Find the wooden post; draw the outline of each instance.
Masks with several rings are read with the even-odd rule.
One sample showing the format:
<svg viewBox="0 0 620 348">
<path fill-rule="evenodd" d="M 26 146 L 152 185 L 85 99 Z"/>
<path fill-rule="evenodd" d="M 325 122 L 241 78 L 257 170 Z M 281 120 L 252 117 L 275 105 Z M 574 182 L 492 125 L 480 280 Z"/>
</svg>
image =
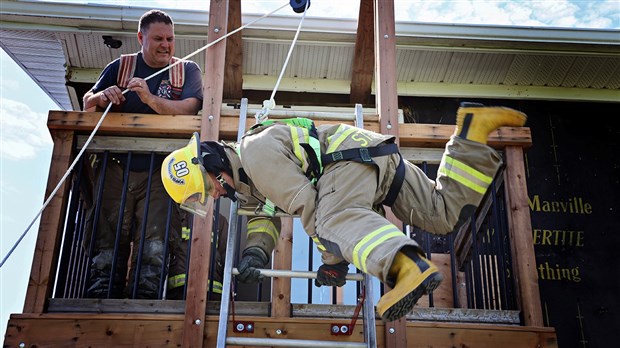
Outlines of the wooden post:
<svg viewBox="0 0 620 348">
<path fill-rule="evenodd" d="M 52 293 L 59 254 L 60 244 L 63 230 L 69 186 L 65 181 L 42 213 L 39 228 L 39 233 L 36 244 L 24 306 L 23 313 L 43 313 L 46 307 L 47 301 Z M 46 200 L 65 174 L 71 162 L 74 139 L 74 131 L 52 130 L 50 132 L 54 143 L 50 171 L 45 194 Z"/>
<path fill-rule="evenodd" d="M 281 227 L 280 236 L 276 245 L 275 252 L 273 259 L 273 269 L 280 270 L 291 270 L 292 264 L 293 223 L 293 218 L 281 218 Z M 291 278 L 279 278 L 277 277 L 273 279 L 272 300 L 272 317 L 277 318 L 287 318 L 291 316 Z"/>
<path fill-rule="evenodd" d="M 242 87 L 242 78 L 243 68 L 242 70 L 243 54 L 242 30 L 226 38 L 226 58 L 225 75 L 223 91 L 223 99 L 233 100 L 237 102 L 241 99 L 243 94 Z M 230 32 L 242 26 L 241 0 L 230 0 L 229 7 L 228 28 L 227 32 Z"/>
<path fill-rule="evenodd" d="M 523 148 L 519 146 L 506 146 L 505 150 L 507 165 L 505 173 L 505 189 L 509 207 L 508 216 L 515 283 L 521 310 L 523 315 L 524 325 L 544 327 L 536 266 L 530 214 L 528 200 L 525 170 L 523 155 Z"/>
<path fill-rule="evenodd" d="M 381 125 L 381 133 L 398 136 L 398 101 L 396 71 L 396 46 L 395 33 L 394 0 L 375 0 L 375 4 L 374 8 L 375 12 L 375 71 L 376 103 Z"/>
<path fill-rule="evenodd" d="M 206 307 L 208 287 L 207 280 L 209 276 L 211 233 L 213 226 L 213 199 L 209 197 L 207 207 L 208 215 L 204 218 L 196 216 L 194 220 L 192 233 L 190 261 L 188 275 L 183 338 L 183 347 L 203 347 L 206 331 Z M 226 44 L 225 39 L 206 49 L 205 67 L 203 80 L 204 84 L 203 105 L 201 125 L 201 141 L 208 140 L 218 140 L 219 134 L 220 115 L 222 102 Z M 227 27 L 229 0 L 210 1 L 208 43 L 212 42 L 227 34 Z"/>
<path fill-rule="evenodd" d="M 373 64 L 374 60 L 374 28 L 373 5 L 373 0 L 361 0 L 359 13 L 355 47 L 354 59 L 352 69 L 350 92 L 350 102 L 353 104 L 359 103 L 364 105 L 368 104 L 370 99 L 374 74 Z"/>
<path fill-rule="evenodd" d="M 219 129 L 223 92 L 224 79 L 225 57 L 227 40 L 225 39 L 206 49 L 204 76 L 204 87 L 203 104 L 201 128 L 201 140 L 219 140 Z M 228 0 L 222 0 L 220 1 L 212 1 L 210 5 L 208 43 L 212 42 L 227 34 L 227 25 L 229 2 Z"/>
<path fill-rule="evenodd" d="M 393 0 L 375 0 L 374 4 L 375 50 L 375 62 L 376 76 L 375 80 L 377 109 L 379 116 L 381 133 L 395 135 L 397 143 L 399 143 L 398 102 L 396 79 L 396 52 L 394 6 Z M 406 320 L 402 318 L 392 322 L 385 323 L 385 347 L 407 347 L 406 326 Z M 388 220 L 397 226 L 402 226 L 402 222 L 397 219 L 388 207 L 386 207 L 386 216 Z"/>
</svg>

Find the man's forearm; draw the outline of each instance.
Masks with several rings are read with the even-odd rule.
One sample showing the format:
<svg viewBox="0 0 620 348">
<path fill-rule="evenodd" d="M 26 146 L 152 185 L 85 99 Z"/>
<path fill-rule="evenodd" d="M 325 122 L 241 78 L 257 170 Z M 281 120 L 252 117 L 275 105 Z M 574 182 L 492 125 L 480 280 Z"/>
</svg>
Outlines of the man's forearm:
<svg viewBox="0 0 620 348">
<path fill-rule="evenodd" d="M 102 107 L 100 106 L 99 106 L 99 102 L 100 98 L 94 93 L 91 91 L 89 91 L 84 95 L 83 100 L 83 110 L 86 111 L 93 111 L 98 107 Z M 93 110 L 88 110 L 91 109 Z"/>
<path fill-rule="evenodd" d="M 196 98 L 189 98 L 182 100 L 171 100 L 152 95 L 149 99 L 147 103 L 156 113 L 161 114 L 195 115 L 200 109 L 202 105 L 200 100 Z"/>
</svg>

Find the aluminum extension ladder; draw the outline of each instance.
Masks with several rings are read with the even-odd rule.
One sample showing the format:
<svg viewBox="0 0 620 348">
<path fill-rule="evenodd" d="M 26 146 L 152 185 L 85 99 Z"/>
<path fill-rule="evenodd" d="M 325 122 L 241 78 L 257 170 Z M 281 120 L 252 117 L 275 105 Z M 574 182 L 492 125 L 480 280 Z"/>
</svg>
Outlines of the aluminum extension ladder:
<svg viewBox="0 0 620 348">
<path fill-rule="evenodd" d="M 238 274 L 237 268 L 233 269 L 233 261 L 235 257 L 235 248 L 238 236 L 238 215 L 254 215 L 254 213 L 240 209 L 237 202 L 232 202 L 229 220 L 229 230 L 227 243 L 220 311 L 218 326 L 217 347 L 223 348 L 229 345 L 238 345 L 282 347 L 330 347 L 351 348 L 376 347 L 376 335 L 375 312 L 373 303 L 372 284 L 372 277 L 367 274 L 350 273 L 346 276 L 346 280 L 363 281 L 365 286 L 365 293 L 363 305 L 363 322 L 365 342 L 342 342 L 327 340 L 312 340 L 235 337 L 227 337 L 229 311 L 231 298 L 231 292 L 232 276 Z M 271 270 L 260 270 L 265 277 L 282 277 L 316 279 L 316 272 Z M 240 141 L 245 131 L 248 105 L 248 98 L 241 98 L 239 125 L 237 141 Z M 357 103 L 355 110 L 356 126 L 363 127 L 362 105 Z"/>
</svg>

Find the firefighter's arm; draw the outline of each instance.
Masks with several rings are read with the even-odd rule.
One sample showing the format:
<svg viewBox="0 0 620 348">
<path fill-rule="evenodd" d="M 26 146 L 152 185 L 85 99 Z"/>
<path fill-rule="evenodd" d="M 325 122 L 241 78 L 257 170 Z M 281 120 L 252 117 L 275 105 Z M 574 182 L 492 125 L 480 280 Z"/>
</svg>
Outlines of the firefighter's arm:
<svg viewBox="0 0 620 348">
<path fill-rule="evenodd" d="M 292 142 L 289 126 L 275 125 L 257 134 L 244 138 L 240 145 L 241 159 L 242 165 L 246 173 L 259 191 L 279 208 L 289 214 L 299 216 L 307 234 L 311 235 L 315 233 L 315 212 L 317 192 L 316 188 L 310 181 L 302 170 L 300 162 L 293 153 L 293 149 L 297 148 Z"/>
<path fill-rule="evenodd" d="M 242 254 L 238 267 L 239 273 L 238 278 L 241 282 L 248 283 L 253 283 L 261 281 L 263 277 L 258 269 L 266 268 L 269 262 L 271 254 L 279 237 L 279 218 L 256 217 L 249 220 L 247 227 L 247 239 L 246 246 Z"/>
</svg>

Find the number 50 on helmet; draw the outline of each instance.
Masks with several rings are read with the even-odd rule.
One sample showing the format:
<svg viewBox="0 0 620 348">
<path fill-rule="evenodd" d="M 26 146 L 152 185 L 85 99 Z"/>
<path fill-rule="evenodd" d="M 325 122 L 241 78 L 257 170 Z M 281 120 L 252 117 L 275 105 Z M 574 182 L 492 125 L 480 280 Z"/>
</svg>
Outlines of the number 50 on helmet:
<svg viewBox="0 0 620 348">
<path fill-rule="evenodd" d="M 163 184 L 167 192 L 174 201 L 180 204 L 181 208 L 201 216 L 206 216 L 207 208 L 206 210 L 207 196 L 209 195 L 213 196 L 215 189 L 214 183 L 211 177 L 207 172 L 204 166 L 202 158 L 200 155 L 200 143 L 198 133 L 194 133 L 189 141 L 188 145 L 169 154 L 162 163 L 161 172 L 161 176 Z"/>
</svg>

